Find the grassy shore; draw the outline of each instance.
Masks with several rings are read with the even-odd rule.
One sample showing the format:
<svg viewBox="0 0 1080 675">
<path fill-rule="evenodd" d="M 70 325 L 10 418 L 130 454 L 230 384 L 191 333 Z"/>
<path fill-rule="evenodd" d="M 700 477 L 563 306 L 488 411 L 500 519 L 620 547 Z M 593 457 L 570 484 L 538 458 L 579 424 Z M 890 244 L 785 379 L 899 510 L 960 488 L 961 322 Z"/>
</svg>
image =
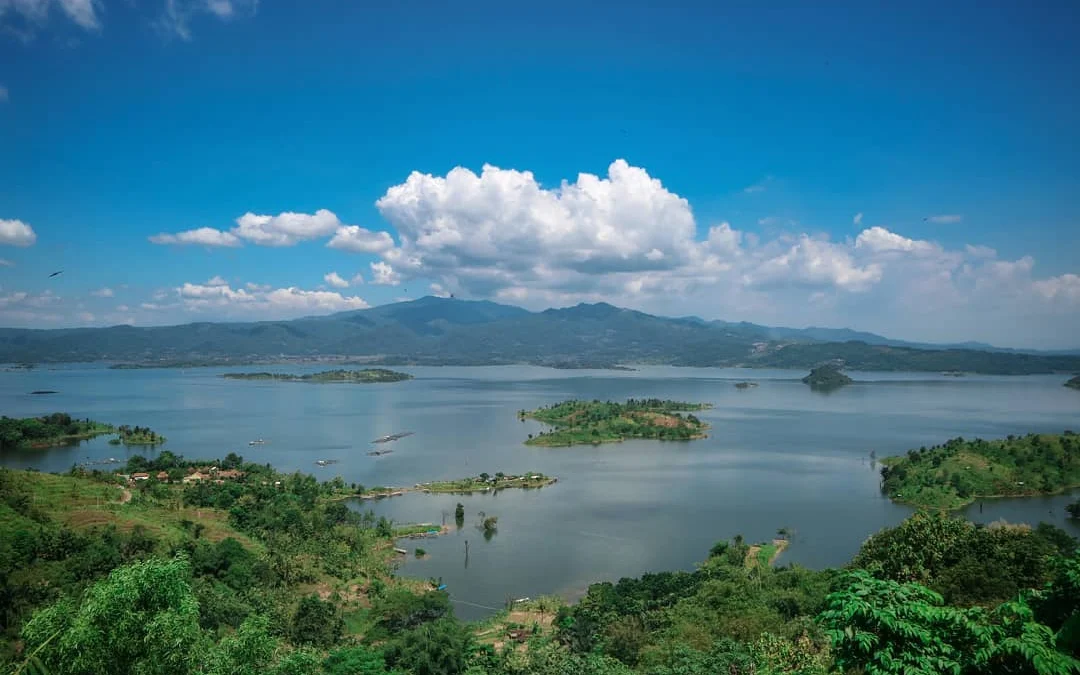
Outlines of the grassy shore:
<svg viewBox="0 0 1080 675">
<path fill-rule="evenodd" d="M 617 442 L 628 439 L 689 440 L 704 438 L 709 425 L 691 413 L 709 408 L 710 404 L 653 399 L 630 399 L 624 403 L 571 400 L 530 411 L 520 411 L 518 417 L 535 419 L 550 425 L 553 429 L 528 438 L 525 444 L 552 447 Z"/>
</svg>

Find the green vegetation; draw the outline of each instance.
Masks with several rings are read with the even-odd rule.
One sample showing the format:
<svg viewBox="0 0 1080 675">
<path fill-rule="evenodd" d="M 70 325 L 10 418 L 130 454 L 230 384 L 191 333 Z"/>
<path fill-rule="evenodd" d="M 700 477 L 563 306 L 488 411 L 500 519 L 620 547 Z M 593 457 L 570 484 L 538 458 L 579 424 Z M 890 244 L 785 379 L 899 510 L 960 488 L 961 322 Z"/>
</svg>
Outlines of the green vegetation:
<svg viewBox="0 0 1080 675">
<path fill-rule="evenodd" d="M 768 564 L 785 539 L 750 547 L 740 537 L 717 543 L 694 572 L 663 572 L 592 585 L 573 607 L 547 597 L 516 603 L 480 624 L 468 625 L 454 619 L 447 593 L 390 576 L 392 523 L 352 511 L 330 498 L 347 488 L 340 479 L 323 483 L 302 474 L 283 475 L 233 455 L 211 464 L 243 474 L 234 480 L 181 483 L 152 480 L 124 487 L 115 474 L 75 471 L 66 476 L 0 470 L 0 670 L 8 662 L 26 672 L 71 675 L 103 672 L 181 675 L 562 675 L 801 674 L 929 675 L 946 672 L 974 675 L 1080 673 L 1080 556 L 1076 540 L 1052 526 L 977 525 L 936 512 L 922 512 L 869 538 L 847 569 L 812 571 L 793 565 L 773 567 Z M 165 471 L 170 477 L 187 475 L 195 465 L 165 451 L 157 459 L 133 458 L 125 470 Z M 481 527 L 496 528 L 496 518 L 480 514 Z"/>
<path fill-rule="evenodd" d="M 228 379 L 285 381 L 292 382 L 327 383 L 368 383 L 397 382 L 412 379 L 412 375 L 386 369 L 376 368 L 368 368 L 357 370 L 338 369 L 311 374 L 298 375 L 266 372 L 250 373 L 228 373 L 222 376 Z"/>
<path fill-rule="evenodd" d="M 1080 519 L 1080 500 L 1066 506 L 1066 510 L 1070 518 L 1076 519 Z"/>
<path fill-rule="evenodd" d="M 1055 493 L 1071 487 L 1080 486 L 1080 436 L 1069 431 L 1060 435 L 1038 434 L 987 441 L 979 439 L 966 441 L 962 438 L 953 439 L 942 445 L 910 451 L 904 456 L 886 458 L 881 469 L 883 491 L 893 499 L 917 506 L 950 509 L 958 508 L 983 497 L 1024 496 Z"/>
<path fill-rule="evenodd" d="M 826 391 L 833 390 L 854 382 L 851 378 L 843 374 L 837 366 L 833 365 L 824 365 L 812 369 L 810 373 L 802 379 L 802 382 L 809 385 L 812 389 Z"/>
<path fill-rule="evenodd" d="M 43 448 L 66 445 L 97 436 L 114 432 L 114 427 L 87 419 L 82 420 L 74 419 L 66 413 L 54 413 L 43 417 L 19 418 L 0 417 L 0 451 L 19 448 Z"/>
<path fill-rule="evenodd" d="M 654 399 L 630 399 L 625 403 L 571 400 L 530 411 L 519 411 L 520 419 L 531 418 L 551 425 L 554 429 L 529 438 L 526 445 L 565 446 L 621 441 L 630 438 L 668 440 L 688 440 L 704 438 L 708 425 L 691 413 L 683 417 L 682 412 L 697 411 L 709 408 L 711 404 L 691 403 Z"/>
<path fill-rule="evenodd" d="M 146 427 L 120 425 L 116 430 L 118 434 L 117 438 L 110 441 L 111 444 L 137 445 L 157 445 L 165 443 L 166 438 Z"/>
<path fill-rule="evenodd" d="M 479 476 L 449 481 L 437 481 L 417 484 L 416 489 L 426 492 L 437 493 L 466 493 L 514 488 L 522 488 L 527 489 L 540 488 L 555 483 L 557 479 L 545 475 L 539 472 L 526 472 L 519 475 L 506 475 L 501 472 L 491 475 L 483 472 Z"/>
<path fill-rule="evenodd" d="M 1080 376 L 1076 376 L 1067 381 L 1064 386 L 1071 388 L 1080 390 Z"/>
</svg>

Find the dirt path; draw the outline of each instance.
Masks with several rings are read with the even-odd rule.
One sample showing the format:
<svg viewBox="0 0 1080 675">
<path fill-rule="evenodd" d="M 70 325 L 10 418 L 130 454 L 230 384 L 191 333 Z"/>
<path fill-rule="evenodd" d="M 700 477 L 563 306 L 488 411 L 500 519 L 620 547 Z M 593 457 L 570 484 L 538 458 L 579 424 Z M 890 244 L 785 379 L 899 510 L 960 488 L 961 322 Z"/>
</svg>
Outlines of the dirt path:
<svg viewBox="0 0 1080 675">
<path fill-rule="evenodd" d="M 129 489 L 123 488 L 119 503 L 124 504 L 128 503 L 132 498 L 132 494 Z"/>
</svg>

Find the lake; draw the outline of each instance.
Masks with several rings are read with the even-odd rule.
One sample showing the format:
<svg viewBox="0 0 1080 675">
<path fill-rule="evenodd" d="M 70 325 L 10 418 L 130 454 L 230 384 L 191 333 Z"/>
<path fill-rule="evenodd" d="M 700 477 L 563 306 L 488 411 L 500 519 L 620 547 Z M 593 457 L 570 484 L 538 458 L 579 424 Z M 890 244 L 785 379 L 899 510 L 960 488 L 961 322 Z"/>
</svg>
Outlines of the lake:
<svg viewBox="0 0 1080 675">
<path fill-rule="evenodd" d="M 576 598 L 593 582 L 663 570 L 692 569 L 716 541 L 741 534 L 751 541 L 771 539 L 781 526 L 794 531 L 791 546 L 779 560 L 817 568 L 846 563 L 869 534 L 903 520 L 911 511 L 881 496 L 874 459 L 960 436 L 985 438 L 1080 428 L 1080 393 L 1061 386 L 1066 376 L 1003 377 L 851 372 L 858 383 L 824 395 L 798 382 L 804 371 L 643 367 L 637 371 L 566 371 L 529 367 L 407 367 L 416 380 L 385 384 L 319 384 L 225 380 L 221 373 L 240 370 L 315 372 L 324 368 L 286 367 L 110 370 L 98 365 L 68 365 L 0 373 L 0 414 L 19 417 L 61 411 L 110 423 L 147 426 L 168 437 L 167 449 L 190 458 L 221 457 L 233 450 L 249 460 L 367 485 L 409 486 L 422 481 L 498 472 L 541 471 L 560 480 L 546 489 L 466 496 L 416 494 L 355 505 L 402 522 L 452 522 L 456 502 L 466 507 L 465 527 L 437 539 L 406 540 L 404 548 L 424 547 L 431 558 L 405 560 L 401 574 L 444 579 L 462 619 L 480 618 L 513 598 L 553 593 Z M 542 425 L 517 419 L 516 412 L 569 398 L 618 400 L 651 397 L 714 403 L 698 416 L 713 425 L 708 439 L 683 443 L 643 441 L 567 448 L 528 447 L 522 442 Z M 1077 497 L 1065 495 L 1027 500 L 992 500 L 964 511 L 976 521 L 1050 522 L 1080 537 L 1080 527 L 1065 518 L 1064 505 Z M 145 448 L 129 451 L 99 438 L 73 447 L 5 454 L 0 460 L 5 466 L 65 472 L 75 463 L 149 452 Z M 487 542 L 477 527 L 480 512 L 498 517 L 498 533 Z M 415 434 L 389 444 L 371 445 L 376 437 L 408 430 Z M 761 386 L 738 391 L 733 384 L 748 378 Z M 366 455 L 373 448 L 394 450 L 381 458 Z M 57 395 L 29 395 L 32 390 L 57 390 Z M 337 460 L 336 465 L 317 467 L 317 460 Z M 266 445 L 247 445 L 260 437 Z"/>
</svg>

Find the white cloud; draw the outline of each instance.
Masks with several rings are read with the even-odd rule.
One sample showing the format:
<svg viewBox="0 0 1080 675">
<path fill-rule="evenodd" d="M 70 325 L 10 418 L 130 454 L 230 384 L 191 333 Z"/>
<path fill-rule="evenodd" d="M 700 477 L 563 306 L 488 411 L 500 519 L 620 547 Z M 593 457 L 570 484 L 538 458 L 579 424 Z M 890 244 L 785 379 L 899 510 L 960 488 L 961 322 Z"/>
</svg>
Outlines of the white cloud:
<svg viewBox="0 0 1080 675">
<path fill-rule="evenodd" d="M 336 215 L 329 210 L 321 209 L 314 214 L 283 212 L 276 216 L 258 215 L 249 212 L 237 219 L 237 226 L 231 231 L 235 235 L 258 245 L 269 246 L 292 246 L 300 241 L 328 236 L 342 226 Z"/>
<path fill-rule="evenodd" d="M 364 277 L 361 272 L 357 272 L 350 280 L 350 283 L 355 286 L 356 285 L 361 285 L 365 283 Z"/>
<path fill-rule="evenodd" d="M 20 247 L 28 247 L 35 243 L 37 236 L 31 226 L 20 220 L 14 219 L 8 220 L 0 219 L 0 245 L 10 245 Z"/>
<path fill-rule="evenodd" d="M 227 285 L 217 285 L 185 283 L 175 289 L 178 297 L 178 305 L 153 305 L 155 311 L 179 309 L 190 312 L 209 315 L 219 318 L 272 319 L 292 318 L 312 314 L 320 314 L 369 307 L 368 303 L 358 296 L 347 296 L 331 291 L 314 291 L 291 287 L 274 289 L 270 287 L 251 284 L 246 288 L 234 289 Z M 144 305 L 144 310 L 151 307 Z"/>
<path fill-rule="evenodd" d="M 157 26 L 166 36 L 174 36 L 186 41 L 192 39 L 191 22 L 200 15 L 212 16 L 223 21 L 228 21 L 241 16 L 250 17 L 256 15 L 259 0 L 166 0 L 164 13 L 157 22 Z"/>
<path fill-rule="evenodd" d="M 429 287 L 431 294 L 437 297 L 444 298 L 450 297 L 451 293 L 447 290 L 439 283 L 431 283 Z"/>
<path fill-rule="evenodd" d="M 16 266 L 14 262 L 6 259 L 0 258 L 0 267 L 11 267 Z"/>
<path fill-rule="evenodd" d="M 73 21 L 83 28 L 89 30 L 96 30 L 100 28 L 100 24 L 96 13 L 97 11 L 98 3 L 93 0 L 58 0 L 65 14 Z"/>
<path fill-rule="evenodd" d="M 79 321 L 86 323 L 93 322 L 96 316 L 92 313 L 87 311 L 79 312 L 76 316 Z"/>
<path fill-rule="evenodd" d="M 203 227 L 173 234 L 162 233 L 148 237 L 149 241 L 156 244 L 181 245 L 200 245 L 210 247 L 236 247 L 241 245 L 240 241 L 234 234 L 207 227 Z"/>
<path fill-rule="evenodd" d="M 772 183 L 773 177 L 767 175 L 764 179 L 754 184 L 748 186 L 743 189 L 743 193 L 750 194 L 762 193 L 766 191 L 768 184 Z"/>
<path fill-rule="evenodd" d="M 259 215 L 249 212 L 236 219 L 236 226 L 228 231 L 205 227 L 173 234 L 163 233 L 149 237 L 153 244 L 186 244 L 225 247 L 239 247 L 245 240 L 260 246 L 281 247 L 294 245 L 301 241 L 328 236 L 336 231 L 347 229 L 332 211 L 321 209 L 312 214 L 284 212 L 275 216 Z"/>
<path fill-rule="evenodd" d="M 115 307 L 115 310 L 119 312 L 126 312 L 130 311 L 130 309 L 128 305 L 124 304 L 120 304 Z"/>
<path fill-rule="evenodd" d="M 940 247 L 928 241 L 911 239 L 892 232 L 880 226 L 875 226 L 862 231 L 856 239 L 855 245 L 856 249 L 864 248 L 873 253 L 880 253 L 896 251 L 920 254 L 927 254 L 941 251 Z"/>
<path fill-rule="evenodd" d="M 8 102 L 9 98 L 9 94 L 8 90 L 6 86 L 0 85 L 0 103 Z"/>
<path fill-rule="evenodd" d="M 961 222 L 964 216 L 957 214 L 943 214 L 941 215 L 935 215 L 928 218 L 929 221 L 937 224 L 955 224 Z"/>
<path fill-rule="evenodd" d="M 385 285 L 396 286 L 400 284 L 401 280 L 401 275 L 394 270 L 392 266 L 382 261 L 378 261 L 370 264 L 372 272 L 372 283 L 376 285 Z"/>
<path fill-rule="evenodd" d="M 101 27 L 98 13 L 101 9 L 101 0 L 0 0 L 0 20 L 10 10 L 21 17 L 26 25 L 24 30 L 17 31 L 27 39 L 31 39 L 35 32 L 39 28 L 47 21 L 51 8 L 55 5 L 59 5 L 61 12 L 78 25 L 86 30 L 95 31 Z"/>
<path fill-rule="evenodd" d="M 101 298 L 109 298 L 114 297 L 114 293 L 113 289 L 106 287 L 101 288 L 90 292 L 90 295 Z"/>
<path fill-rule="evenodd" d="M 346 288 L 349 286 L 349 282 L 338 275 L 338 274 L 335 270 L 324 275 L 323 280 L 334 288 Z"/>
<path fill-rule="evenodd" d="M 856 226 L 861 225 L 863 218 L 863 213 L 858 211 L 853 218 L 853 222 Z"/>
<path fill-rule="evenodd" d="M 382 231 L 374 232 L 358 226 L 345 226 L 338 228 L 334 236 L 328 243 L 328 247 L 359 253 L 382 253 L 393 248 L 394 243 L 389 233 Z"/>
<path fill-rule="evenodd" d="M 206 281 L 206 285 L 211 286 L 225 286 L 229 284 L 224 278 L 219 275 L 215 275 Z"/>
<path fill-rule="evenodd" d="M 847 247 L 834 244 L 826 240 L 812 238 L 804 234 L 783 253 L 766 259 L 757 265 L 744 276 L 747 285 L 767 288 L 779 285 L 804 285 L 810 287 L 832 287 L 855 292 L 866 291 L 881 279 L 882 269 L 879 264 L 873 263 L 861 266 L 855 262 Z"/>
</svg>

